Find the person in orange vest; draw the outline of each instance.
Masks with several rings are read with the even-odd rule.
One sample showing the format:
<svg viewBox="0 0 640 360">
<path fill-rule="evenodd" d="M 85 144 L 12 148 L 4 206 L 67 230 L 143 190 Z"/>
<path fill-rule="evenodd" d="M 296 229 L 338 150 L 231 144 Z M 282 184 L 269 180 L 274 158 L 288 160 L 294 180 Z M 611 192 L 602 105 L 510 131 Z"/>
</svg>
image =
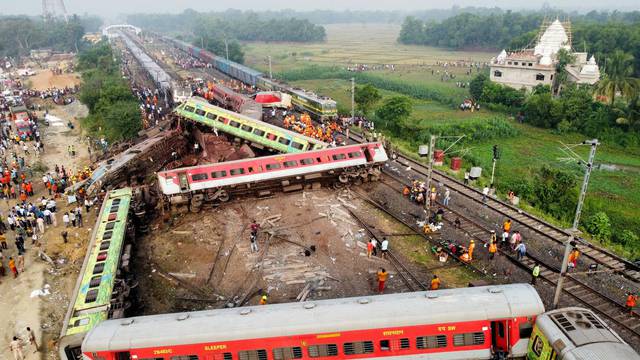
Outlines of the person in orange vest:
<svg viewBox="0 0 640 360">
<path fill-rule="evenodd" d="M 497 245 L 496 240 L 492 240 L 489 246 L 490 261 L 491 259 L 492 261 L 497 251 Z"/>
<path fill-rule="evenodd" d="M 571 252 L 568 259 L 568 269 L 569 271 L 575 268 L 576 268 L 578 259 L 580 255 L 580 251 L 574 248 Z"/>
<path fill-rule="evenodd" d="M 430 290 L 438 290 L 441 282 L 437 275 L 434 274 L 432 279 L 431 282 L 430 286 Z"/>
<path fill-rule="evenodd" d="M 20 196 L 20 201 L 24 203 L 25 201 L 26 203 L 27 197 L 26 193 L 25 191 L 21 191 Z"/>
<path fill-rule="evenodd" d="M 472 239 L 469 246 L 468 251 L 469 260 L 473 260 L 473 252 L 475 248 L 475 243 L 473 239 Z"/>
<path fill-rule="evenodd" d="M 384 292 L 385 284 L 388 274 L 388 272 L 383 268 L 379 268 L 381 269 L 377 272 L 378 286 L 378 291 L 381 295 Z"/>
<path fill-rule="evenodd" d="M 406 198 L 407 197 L 410 195 L 411 191 L 411 190 L 408 186 L 404 186 L 403 190 L 403 194 Z"/>
<path fill-rule="evenodd" d="M 637 304 L 638 296 L 639 295 L 634 295 L 633 293 L 629 293 L 627 297 L 626 304 L 627 309 L 629 310 L 630 314 L 633 313 L 633 310 Z"/>
<path fill-rule="evenodd" d="M 508 233 L 510 232 L 512 223 L 510 219 L 507 219 L 503 224 L 503 231 Z"/>
<path fill-rule="evenodd" d="M 263 294 L 260 299 L 260 300 L 259 304 L 262 305 L 266 305 L 267 303 L 267 295 L 265 294 Z"/>
<path fill-rule="evenodd" d="M 466 263 L 470 262 L 470 258 L 468 252 L 466 251 L 460 256 L 460 260 Z"/>
<path fill-rule="evenodd" d="M 15 260 L 11 257 L 10 256 L 8 265 L 11 271 L 14 275 L 14 278 L 17 278 L 18 274 L 18 271 L 15 262 Z"/>
</svg>

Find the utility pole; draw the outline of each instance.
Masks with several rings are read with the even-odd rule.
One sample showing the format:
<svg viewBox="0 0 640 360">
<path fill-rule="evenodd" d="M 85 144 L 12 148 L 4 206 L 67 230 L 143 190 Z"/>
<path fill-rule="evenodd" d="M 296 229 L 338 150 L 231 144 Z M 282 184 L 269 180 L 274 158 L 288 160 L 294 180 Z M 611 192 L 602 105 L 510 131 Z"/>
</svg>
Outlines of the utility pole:
<svg viewBox="0 0 640 360">
<path fill-rule="evenodd" d="M 228 62 L 229 58 L 229 54 L 228 43 L 226 36 L 224 38 L 226 53 L 226 59 Z"/>
<path fill-rule="evenodd" d="M 351 120 L 353 123 L 355 116 L 355 79 L 353 76 L 351 79 Z"/>
<path fill-rule="evenodd" d="M 272 71 L 272 58 L 269 54 L 268 58 L 269 66 L 269 75 L 271 80 L 273 80 Z"/>
<path fill-rule="evenodd" d="M 492 172 L 491 177 L 490 188 L 494 189 L 494 178 L 496 163 L 499 158 L 499 154 L 498 145 L 493 145 L 493 157 Z"/>
<path fill-rule="evenodd" d="M 431 191 L 432 193 L 431 186 L 432 175 L 433 169 L 433 165 L 434 159 L 433 159 L 436 142 L 436 138 L 435 134 L 430 136 L 430 141 L 428 149 L 427 174 L 427 179 L 426 183 L 427 189 L 425 201 L 425 209 L 427 217 L 427 222 L 430 217 L 430 207 Z"/>
<path fill-rule="evenodd" d="M 562 262 L 560 276 L 559 276 L 556 288 L 552 308 L 556 309 L 558 305 L 563 286 L 564 280 L 567 274 L 568 260 L 574 245 L 574 236 L 577 231 L 584 200 L 585 198 L 592 169 L 597 147 L 599 143 L 597 139 L 583 141 L 582 145 L 587 145 L 591 146 L 589 158 L 585 165 L 586 167 L 582 185 L 572 227 L 569 232 L 570 234 L 565 244 L 565 250 Z M 581 158 L 579 162 L 581 164 L 585 163 Z"/>
</svg>

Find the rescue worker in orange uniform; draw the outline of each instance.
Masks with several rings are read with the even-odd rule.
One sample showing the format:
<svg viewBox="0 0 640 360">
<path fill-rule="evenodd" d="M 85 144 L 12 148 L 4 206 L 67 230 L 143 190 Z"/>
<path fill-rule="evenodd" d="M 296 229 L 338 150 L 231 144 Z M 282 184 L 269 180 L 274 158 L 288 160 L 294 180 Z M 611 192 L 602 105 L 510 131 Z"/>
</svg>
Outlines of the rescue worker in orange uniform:
<svg viewBox="0 0 640 360">
<path fill-rule="evenodd" d="M 631 293 L 629 293 L 626 302 L 626 306 L 630 313 L 630 314 L 633 313 L 633 310 L 637 304 L 638 296 Z"/>
<path fill-rule="evenodd" d="M 441 282 L 437 275 L 434 274 L 433 278 L 432 278 L 430 286 L 430 290 L 438 290 Z"/>
<path fill-rule="evenodd" d="M 489 248 L 490 260 L 493 260 L 494 257 L 496 252 L 497 252 L 497 245 L 495 240 L 494 240 L 490 242 Z"/>
<path fill-rule="evenodd" d="M 388 272 L 383 268 L 379 268 L 381 269 L 377 272 L 378 286 L 378 291 L 381 295 L 384 292 L 385 284 L 388 274 Z"/>
<path fill-rule="evenodd" d="M 260 299 L 260 300 L 259 304 L 262 305 L 266 305 L 267 303 L 267 295 L 265 294 L 263 294 Z"/>
<path fill-rule="evenodd" d="M 468 250 L 468 252 L 469 260 L 473 260 L 473 252 L 475 248 L 475 244 L 474 240 L 471 240 L 470 243 Z"/>
</svg>

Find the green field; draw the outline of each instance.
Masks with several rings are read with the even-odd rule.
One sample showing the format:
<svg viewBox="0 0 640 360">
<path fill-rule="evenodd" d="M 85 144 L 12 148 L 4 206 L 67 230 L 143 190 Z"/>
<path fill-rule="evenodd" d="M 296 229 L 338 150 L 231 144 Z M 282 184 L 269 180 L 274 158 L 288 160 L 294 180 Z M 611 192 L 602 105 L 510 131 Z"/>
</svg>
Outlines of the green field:
<svg viewBox="0 0 640 360">
<path fill-rule="evenodd" d="M 382 70 L 369 72 L 374 75 L 436 90 L 449 96 L 462 99 L 468 96 L 468 89 L 456 88 L 455 81 L 467 81 L 476 74 L 466 75 L 467 68 L 451 67 L 446 69 L 456 75 L 456 79 L 443 82 L 436 70 L 444 71 L 442 66 L 433 66 L 437 62 L 458 60 L 484 62 L 496 54 L 480 52 L 459 52 L 427 47 L 398 45 L 395 41 L 400 27 L 393 25 L 369 25 L 331 25 L 326 27 L 328 37 L 326 43 L 302 44 L 276 44 L 250 43 L 245 46 L 247 65 L 263 70 L 267 69 L 267 56 L 272 55 L 274 72 L 303 68 L 312 64 L 345 66 L 356 63 L 377 64 L 397 64 L 396 71 Z M 500 144 L 502 155 L 496 170 L 496 183 L 510 183 L 515 179 L 532 177 L 542 164 L 574 171 L 579 182 L 582 180 L 581 171 L 576 165 L 561 160 L 566 156 L 560 151 L 561 143 L 574 144 L 585 140 L 584 136 L 577 134 L 556 134 L 550 131 L 510 121 L 519 130 L 520 136 L 465 144 L 460 150 L 470 153 L 484 165 L 484 177 L 489 176 L 493 144 Z M 640 189 L 640 148 L 625 148 L 604 143 L 598 150 L 595 163 L 620 166 L 625 170 L 615 171 L 594 170 L 587 197 L 587 208 L 591 211 L 605 211 L 611 219 L 614 232 L 629 229 L 640 235 L 640 193 L 636 189 Z M 480 121 L 495 118 L 505 118 L 505 115 L 485 110 L 473 113 L 460 111 L 438 102 L 413 98 L 413 112 L 409 120 L 423 127 L 434 124 Z M 318 92 L 336 99 L 340 112 L 349 113 L 351 103 L 350 82 L 338 79 L 293 81 L 293 85 Z M 415 153 L 418 145 L 414 139 L 395 139 L 394 143 L 407 153 Z M 616 245 L 613 250 L 628 256 L 639 256 L 638 250 L 626 249 Z M 569 226 L 548 217 L 523 203 L 522 207 L 562 226 Z M 588 147 L 580 147 L 577 151 L 586 159 Z M 383 98 L 400 94 L 382 90 Z M 489 182 L 485 177 L 481 182 Z"/>
</svg>

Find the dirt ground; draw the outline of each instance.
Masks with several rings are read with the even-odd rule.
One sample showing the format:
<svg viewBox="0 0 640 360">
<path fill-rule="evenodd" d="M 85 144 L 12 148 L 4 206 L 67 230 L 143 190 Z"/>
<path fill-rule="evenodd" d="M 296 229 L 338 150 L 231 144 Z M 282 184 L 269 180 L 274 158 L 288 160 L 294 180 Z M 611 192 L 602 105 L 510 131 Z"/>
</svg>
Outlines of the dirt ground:
<svg viewBox="0 0 640 360">
<path fill-rule="evenodd" d="M 50 88 L 57 88 L 72 87 L 81 83 L 81 80 L 78 74 L 74 73 L 64 73 L 60 75 L 54 75 L 51 70 L 41 69 L 36 71 L 36 75 L 32 76 L 27 79 L 31 84 L 31 88 L 37 90 L 46 90 Z"/>
<path fill-rule="evenodd" d="M 391 292 L 407 291 L 388 261 L 376 257 L 366 258 L 366 242 L 370 238 L 348 211 L 364 211 L 343 194 L 332 190 L 322 189 L 289 194 L 280 194 L 273 198 L 260 200 L 252 199 L 236 202 L 196 214 L 188 214 L 174 219 L 173 224 L 158 222 L 152 226 L 153 233 L 138 243 L 138 264 L 147 276 L 140 276 L 141 314 L 150 314 L 223 307 L 229 304 L 258 304 L 260 291 L 268 293 L 269 303 L 294 302 L 308 283 L 317 289 L 311 292 L 307 299 L 320 299 L 372 294 L 377 292 L 375 274 L 380 267 L 385 267 L 390 273 L 387 290 Z M 262 225 L 258 238 L 259 252 L 251 252 L 249 238 L 251 220 L 255 220 Z M 307 257 L 304 251 L 312 249 L 310 253 Z"/>
<path fill-rule="evenodd" d="M 69 295 L 75 282 L 84 255 L 92 224 L 95 220 L 95 214 L 85 215 L 83 228 L 74 228 L 69 231 L 69 243 L 63 245 L 61 235 L 61 213 L 69 207 L 64 199 L 58 199 L 59 211 L 57 215 L 58 227 L 48 226 L 40 239 L 41 246 L 26 243 L 25 272 L 19 275 L 17 279 L 7 276 L 0 278 L 0 315 L 5 330 L 0 338 L 0 360 L 14 359 L 8 348 L 8 342 L 16 335 L 25 338 L 25 327 L 29 326 L 35 330 L 40 345 L 45 344 L 40 353 L 33 354 L 33 348 L 25 347 L 26 359 L 46 358 L 57 359 L 55 344 L 52 340 L 57 339 L 68 303 Z M 39 169 L 53 169 L 56 164 L 72 169 L 89 164 L 86 146 L 80 146 L 80 132 L 76 121 L 74 130 L 70 130 L 66 125 L 66 121 L 86 114 L 86 108 L 78 102 L 65 106 L 58 106 L 49 101 L 50 113 L 59 117 L 65 121 L 65 126 L 40 126 L 45 150 L 37 159 L 32 152 L 24 158 L 33 169 L 33 178 L 35 194 L 32 200 L 47 195 L 41 180 L 42 173 Z M 4 252 L 5 258 L 5 269 L 9 256 L 16 256 L 13 232 L 9 232 L 6 237 L 10 248 Z M 51 265 L 39 259 L 38 252 L 41 250 L 54 259 L 55 265 Z M 75 143 L 77 152 L 76 157 L 72 158 L 66 150 L 70 143 Z M 1 213 L 6 214 L 9 203 L 2 201 L 0 207 Z M 48 294 L 39 296 L 31 293 L 46 287 Z M 68 84 L 67 80 L 53 79 L 55 84 Z"/>
</svg>

